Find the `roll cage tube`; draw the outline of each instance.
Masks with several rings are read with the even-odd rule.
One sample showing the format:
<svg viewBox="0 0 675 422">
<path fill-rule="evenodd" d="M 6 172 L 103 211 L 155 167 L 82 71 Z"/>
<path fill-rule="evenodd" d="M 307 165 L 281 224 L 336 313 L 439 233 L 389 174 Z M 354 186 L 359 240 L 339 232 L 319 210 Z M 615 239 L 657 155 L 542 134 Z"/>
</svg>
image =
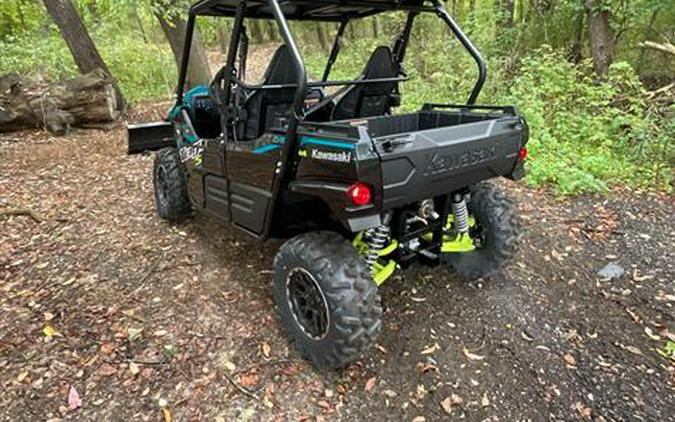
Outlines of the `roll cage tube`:
<svg viewBox="0 0 675 422">
<path fill-rule="evenodd" d="M 322 82 L 326 82 L 330 75 L 331 70 L 337 59 L 339 53 L 342 46 L 342 39 L 343 37 L 349 22 L 349 19 L 346 19 L 340 24 L 336 38 L 332 47 L 328 61 L 322 78 Z"/>
<path fill-rule="evenodd" d="M 266 219 L 264 227 L 263 238 L 268 236 L 278 208 L 276 204 L 280 200 L 281 192 L 287 185 L 289 176 L 293 172 L 294 158 L 297 152 L 298 128 L 302 115 L 307 89 L 307 74 L 304 62 L 296 43 L 290 31 L 289 25 L 277 0 L 268 0 L 271 9 L 282 37 L 290 53 L 293 60 L 297 77 L 297 88 L 292 108 L 293 112 L 288 123 L 286 140 L 282 147 L 282 154 L 277 169 L 278 176 L 275 180 L 269 208 L 272 215 Z"/>
<path fill-rule="evenodd" d="M 183 54 L 179 76 L 178 85 L 176 89 L 176 94 L 177 104 L 182 103 L 185 86 L 184 86 L 186 81 L 191 47 L 193 39 L 196 17 L 192 10 L 190 10 L 186 27 L 186 37 L 183 49 Z"/>
<path fill-rule="evenodd" d="M 431 0 L 435 14 L 443 20 L 462 45 L 470 54 L 478 66 L 478 78 L 467 101 L 467 105 L 474 105 L 487 79 L 487 66 L 479 51 L 454 20 L 439 0 Z M 307 87 L 307 79 L 305 66 L 296 44 L 291 36 L 287 21 L 279 5 L 278 0 L 268 0 L 272 10 L 273 15 L 279 26 L 282 37 L 289 47 L 296 67 L 302 71 L 298 73 L 303 81 L 297 84 L 298 89 L 295 97 L 293 111 L 296 118 L 301 119 L 302 107 Z M 180 69 L 178 86 L 176 91 L 177 103 L 182 101 L 195 25 L 196 15 L 196 10 L 201 10 L 208 1 L 204 1 L 195 3 L 190 9 L 186 31 L 186 38 L 183 50 L 183 58 Z M 340 49 L 340 39 L 348 23 L 348 18 L 340 21 L 341 25 L 321 82 L 326 82 Z M 406 30 L 410 29 L 414 16 L 420 12 L 430 11 L 429 8 L 421 7 L 413 9 L 406 26 Z M 235 18 L 243 19 L 243 15 L 246 5 L 246 0 L 242 0 L 238 3 Z M 402 62 L 406 46 L 402 46 L 402 51 L 397 52 L 398 58 Z M 256 87 L 256 89 L 266 89 L 267 87 Z M 383 8 L 380 10 L 385 10 L 382 5 L 377 5 Z M 289 39 L 293 44 L 288 44 Z"/>
<path fill-rule="evenodd" d="M 433 0 L 434 8 L 437 14 L 447 25 L 463 46 L 470 54 L 478 65 L 478 79 L 473 89 L 467 102 L 468 105 L 474 105 L 478 96 L 480 93 L 487 78 L 487 67 L 485 62 L 478 50 L 450 15 L 442 4 L 437 0 Z"/>
</svg>

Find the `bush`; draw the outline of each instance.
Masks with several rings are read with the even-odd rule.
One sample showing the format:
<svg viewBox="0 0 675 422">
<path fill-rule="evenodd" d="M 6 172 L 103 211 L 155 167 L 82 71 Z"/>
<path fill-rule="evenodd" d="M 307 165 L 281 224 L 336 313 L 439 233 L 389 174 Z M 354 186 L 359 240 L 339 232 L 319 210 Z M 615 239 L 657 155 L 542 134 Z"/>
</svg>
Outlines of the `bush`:
<svg viewBox="0 0 675 422">
<path fill-rule="evenodd" d="M 527 183 L 534 186 L 553 184 L 558 193 L 602 192 L 612 185 L 625 184 L 636 187 L 671 188 L 672 176 L 667 157 L 658 151 L 667 145 L 673 134 L 673 125 L 647 105 L 645 92 L 635 73 L 628 64 L 621 62 L 612 65 L 608 82 L 599 83 L 586 76 L 591 74 L 591 65 L 588 61 L 577 66 L 568 63 L 560 53 L 545 48 L 525 58 L 505 100 L 518 105 L 530 124 L 532 137 L 529 146 L 532 158 Z"/>
</svg>

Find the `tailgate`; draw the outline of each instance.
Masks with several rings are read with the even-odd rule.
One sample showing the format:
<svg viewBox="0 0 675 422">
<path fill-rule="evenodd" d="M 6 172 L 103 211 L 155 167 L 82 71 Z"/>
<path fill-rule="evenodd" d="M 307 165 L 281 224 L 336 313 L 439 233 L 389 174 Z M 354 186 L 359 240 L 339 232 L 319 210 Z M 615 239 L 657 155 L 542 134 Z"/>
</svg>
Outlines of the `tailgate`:
<svg viewBox="0 0 675 422">
<path fill-rule="evenodd" d="M 374 139 L 381 160 L 383 184 L 383 209 L 389 209 L 454 191 L 491 178 L 508 175 L 514 170 L 522 144 L 526 141 L 525 126 L 519 116 L 507 116 L 496 119 L 383 137 Z"/>
</svg>

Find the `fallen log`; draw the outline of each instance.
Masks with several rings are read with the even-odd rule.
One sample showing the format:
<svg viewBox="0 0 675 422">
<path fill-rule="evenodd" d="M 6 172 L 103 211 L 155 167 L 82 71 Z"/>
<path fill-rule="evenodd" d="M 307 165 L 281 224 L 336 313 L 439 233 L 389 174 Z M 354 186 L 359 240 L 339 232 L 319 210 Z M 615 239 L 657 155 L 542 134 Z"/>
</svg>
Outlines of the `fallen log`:
<svg viewBox="0 0 675 422">
<path fill-rule="evenodd" d="M 100 69 L 53 85 L 51 85 L 16 74 L 0 76 L 0 132 L 5 132 L 33 128 L 43 128 L 56 135 L 64 135 L 72 127 L 111 123 L 119 117 L 112 78 Z"/>
</svg>

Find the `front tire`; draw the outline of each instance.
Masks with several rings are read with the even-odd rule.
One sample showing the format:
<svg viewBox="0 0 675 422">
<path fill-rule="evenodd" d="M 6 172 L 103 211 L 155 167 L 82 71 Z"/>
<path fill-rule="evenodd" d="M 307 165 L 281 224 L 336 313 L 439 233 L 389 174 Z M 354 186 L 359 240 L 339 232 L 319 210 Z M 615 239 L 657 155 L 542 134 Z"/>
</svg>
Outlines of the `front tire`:
<svg viewBox="0 0 675 422">
<path fill-rule="evenodd" d="M 159 151 L 155 157 L 153 175 L 156 209 L 159 216 L 163 219 L 174 222 L 178 222 L 183 220 L 190 216 L 192 209 L 191 203 L 188 194 L 188 185 L 186 171 L 180 159 L 178 152 L 175 148 L 167 148 Z"/>
<path fill-rule="evenodd" d="M 377 288 L 363 259 L 349 242 L 334 232 L 310 232 L 293 238 L 282 245 L 275 259 L 274 292 L 281 325 L 291 342 L 304 358 L 320 369 L 337 369 L 354 360 L 371 347 L 382 328 L 382 307 Z"/>
<path fill-rule="evenodd" d="M 442 261 L 463 277 L 470 280 L 490 275 L 496 272 L 516 255 L 520 238 L 521 229 L 514 202 L 497 186 L 489 182 L 483 182 L 471 188 L 470 201 L 468 205 L 469 213 L 475 218 L 477 227 L 476 232 L 471 235 L 479 240 L 476 250 L 466 253 L 447 253 L 442 255 Z"/>
</svg>

